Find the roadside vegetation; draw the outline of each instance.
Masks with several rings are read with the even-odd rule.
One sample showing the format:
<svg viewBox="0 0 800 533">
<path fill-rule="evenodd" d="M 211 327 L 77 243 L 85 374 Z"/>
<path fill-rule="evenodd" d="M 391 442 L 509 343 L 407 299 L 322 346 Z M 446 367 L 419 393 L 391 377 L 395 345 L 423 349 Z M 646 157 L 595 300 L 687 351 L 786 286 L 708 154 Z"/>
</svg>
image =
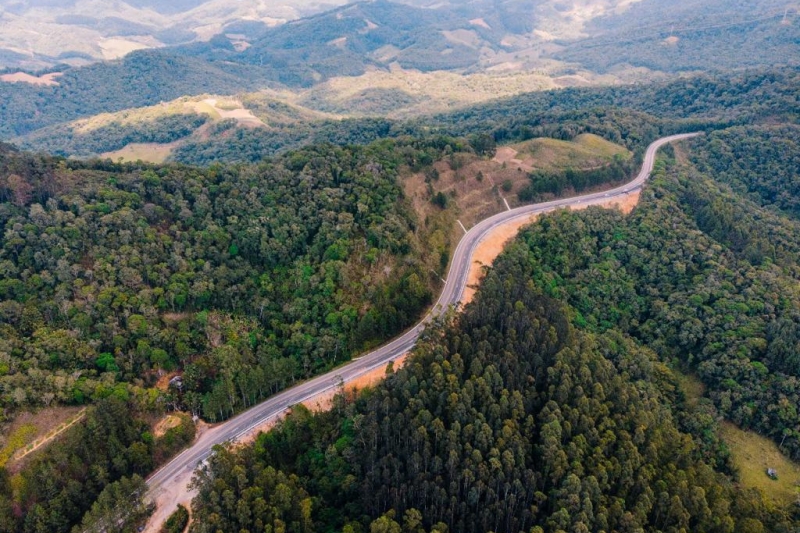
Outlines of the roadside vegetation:
<svg viewBox="0 0 800 533">
<path fill-rule="evenodd" d="M 665 153 L 632 215 L 595 208 L 540 217 L 498 260 L 486 276 L 472 304 L 427 331 L 402 369 L 352 400 L 342 396 L 329 413 L 312 414 L 300 406 L 283 423 L 243 450 L 221 449 L 196 478 L 200 493 L 194 504 L 194 532 L 259 528 L 258 524 L 281 524 L 310 531 L 598 531 L 605 530 L 790 532 L 796 527 L 797 508 L 792 497 L 800 443 L 800 420 L 796 416 L 798 370 L 790 347 L 798 341 L 793 322 L 799 306 L 795 251 L 798 247 L 796 222 L 730 192 L 711 174 L 701 173 L 687 158 L 704 161 L 719 143 L 712 134 Z M 738 209 L 738 216 L 725 220 L 725 233 L 703 227 L 699 202 Z M 720 133 L 734 136 L 757 135 L 781 146 L 789 130 L 776 127 Z M 749 241 L 744 247 L 720 238 L 746 228 Z M 781 254 L 763 248 L 766 234 L 781 236 Z M 774 460 L 779 482 L 769 479 L 762 461 Z M 243 501 L 252 514 L 237 513 L 232 502 Z M 742 429 L 771 437 L 769 445 Z M 283 486 L 279 501 L 273 487 Z M 696 375 L 702 385 L 682 375 Z"/>
</svg>

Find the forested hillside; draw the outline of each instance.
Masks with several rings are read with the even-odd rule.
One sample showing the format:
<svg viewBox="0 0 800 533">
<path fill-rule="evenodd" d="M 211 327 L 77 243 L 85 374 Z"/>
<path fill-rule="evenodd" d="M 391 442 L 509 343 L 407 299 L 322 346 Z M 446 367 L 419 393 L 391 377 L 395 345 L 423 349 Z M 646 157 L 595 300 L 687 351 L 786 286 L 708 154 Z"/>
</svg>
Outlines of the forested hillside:
<svg viewBox="0 0 800 533">
<path fill-rule="evenodd" d="M 194 532 L 261 530 L 272 527 L 313 531 L 496 531 L 501 532 L 678 531 L 792 531 L 789 516 L 757 493 L 741 489 L 708 464 L 725 459 L 715 450 L 707 451 L 699 440 L 705 417 L 683 403 L 670 370 L 650 350 L 618 331 L 591 332 L 571 324 L 576 312 L 534 286 L 528 248 L 520 244 L 484 280 L 476 301 L 451 323 L 430 329 L 402 370 L 350 402 L 342 398 L 332 411 L 313 416 L 300 406 L 279 428 L 260 437 L 254 446 L 235 452 L 222 447 L 198 477 L 199 495 L 194 501 Z M 698 425 L 696 439 L 680 430 L 681 423 Z"/>
<path fill-rule="evenodd" d="M 796 124 L 779 127 L 740 127 L 714 133 L 703 147 L 703 151 L 692 153 L 692 161 L 700 171 L 729 186 L 737 193 L 744 195 L 761 205 L 775 208 L 795 218 L 800 217 L 800 128 Z"/>
<path fill-rule="evenodd" d="M 399 168 L 437 159 L 445 145 L 458 147 L 455 141 L 431 139 L 344 149 L 321 145 L 252 167 L 215 167 L 205 170 L 173 166 L 154 167 L 103 163 L 82 164 L 6 151 L 0 158 L 0 223 L 2 227 L 0 315 L 3 331 L 0 350 L 3 413 L 55 403 L 85 403 L 124 391 L 135 394 L 143 409 L 162 408 L 149 388 L 161 372 L 179 368 L 185 372 L 181 397 L 166 397 L 167 402 L 218 421 L 299 379 L 348 359 L 353 353 L 383 340 L 410 324 L 431 300 L 433 277 L 426 265 L 429 255 L 437 267 L 440 257 L 420 237 L 419 220 L 404 200 L 398 180 Z"/>
<path fill-rule="evenodd" d="M 329 143 L 340 145 L 365 145 L 381 139 L 392 138 L 411 133 L 423 134 L 421 130 L 414 130 L 394 121 L 381 118 L 364 118 L 360 119 L 332 120 L 300 122 L 283 127 L 263 128 L 241 128 L 231 121 L 224 121 L 214 126 L 206 136 L 191 138 L 176 148 L 171 157 L 175 161 L 191 165 L 208 165 L 214 163 L 255 163 L 266 157 L 314 144 Z"/>
<path fill-rule="evenodd" d="M 306 89 L 336 78 L 344 82 L 369 72 L 396 73 L 419 72 L 537 74 L 552 86 L 641 81 L 683 74 L 749 68 L 798 68 L 796 49 L 799 25 L 796 7 L 779 0 L 699 2 L 695 0 L 645 1 L 595 0 L 591 6 L 576 0 L 522 0 L 462 2 L 440 2 L 420 8 L 413 2 L 380 1 L 352 2 L 316 15 L 272 27 L 279 20 L 248 17 L 235 22 L 225 19 L 221 4 L 218 32 L 186 45 L 135 51 L 116 60 L 79 67 L 60 64 L 39 72 L 1 72 L 0 93 L 0 137 L 4 140 L 79 118 L 167 101 L 183 96 L 207 93 L 232 95 L 265 89 L 285 91 L 298 96 Z M 401 107 L 414 97 L 395 87 L 370 87 L 349 103 L 350 111 L 322 101 L 322 107 L 362 115 L 371 99 L 383 100 L 371 108 L 385 111 Z M 120 19 L 65 15 L 64 24 L 90 27 L 127 24 Z M 176 24 L 172 42 L 193 41 L 192 31 Z M 156 29 L 142 24 L 128 28 L 137 39 Z M 168 40 L 168 32 L 159 32 L 143 46 Z M 23 82 L 43 83 L 33 75 L 52 74 L 44 86 Z M 193 14 L 214 19 L 214 11 L 200 11 Z M 690 109 L 691 99 L 678 103 Z M 15 57 L 20 54 L 9 49 L 4 52 Z M 253 11 L 263 11 L 266 6 L 253 6 Z"/>
<path fill-rule="evenodd" d="M 85 421 L 66 434 L 59 442 L 34 457 L 21 472 L 11 475 L 5 468 L 0 468 L 0 529 L 5 532 L 48 533 L 78 531 L 108 531 L 109 523 L 114 524 L 114 531 L 132 531 L 149 512 L 143 501 L 146 486 L 143 478 L 156 466 L 160 465 L 194 439 L 195 427 L 190 417 L 182 415 L 181 424 L 156 439 L 135 401 L 118 394 L 100 401 L 90 410 Z"/>
<path fill-rule="evenodd" d="M 341 397 L 331 411 L 313 416 L 301 406 L 275 430 L 261 436 L 254 446 L 238 451 L 221 448 L 199 476 L 192 531 L 287 529 L 362 531 L 726 531 L 794 531 L 793 510 L 784 509 L 765 494 L 739 486 L 727 450 L 717 434 L 718 415 L 771 437 L 793 458 L 800 454 L 800 421 L 793 406 L 798 403 L 797 256 L 800 232 L 794 219 L 763 208 L 729 189 L 725 182 L 748 173 L 760 178 L 770 146 L 794 146 L 796 127 L 735 128 L 696 139 L 689 147 L 694 164 L 670 148 L 632 216 L 601 209 L 551 214 L 527 229 L 487 275 L 473 304 L 428 330 L 405 366 L 380 385 L 353 398 Z M 679 390 L 676 371 L 696 374 L 707 385 L 707 399 L 689 404 Z M 792 154 L 770 160 L 769 173 L 786 176 L 795 171 Z M 698 171 L 701 164 L 733 169 L 717 181 L 716 174 Z"/>
<path fill-rule="evenodd" d="M 24 83 L 0 83 L 0 139 L 7 141 L 13 136 L 22 135 L 44 127 L 102 113 L 157 104 L 162 101 L 170 101 L 185 95 L 212 94 L 234 94 L 241 91 L 255 90 L 264 86 L 264 69 L 231 64 L 214 64 L 161 51 L 133 52 L 119 61 L 92 65 L 78 69 L 68 69 L 57 79 L 59 84 L 52 86 L 35 86 Z"/>
<path fill-rule="evenodd" d="M 28 150 L 43 152 L 53 155 L 68 157 L 96 157 L 104 153 L 119 150 L 133 143 L 147 143 L 168 144 L 190 136 L 210 120 L 206 115 L 187 112 L 167 115 L 148 120 L 143 120 L 137 123 L 125 122 L 114 122 L 94 128 L 81 128 L 73 124 L 68 125 L 60 124 L 38 130 L 23 139 L 16 139 L 18 147 Z"/>
<path fill-rule="evenodd" d="M 217 423 L 304 378 L 323 372 L 394 335 L 416 320 L 437 292 L 458 215 L 476 216 L 499 200 L 500 189 L 524 203 L 617 182 L 637 166 L 644 147 L 660 135 L 707 128 L 707 135 L 666 156 L 633 216 L 598 210 L 550 215 L 527 231 L 491 272 L 475 304 L 429 331 L 409 365 L 375 390 L 315 417 L 299 408 L 285 425 L 242 452 L 221 451 L 200 479 L 196 531 L 277 529 L 453 531 L 791 531 L 789 511 L 735 484 L 736 472 L 716 431 L 719 416 L 770 437 L 789 457 L 800 458 L 800 421 L 797 411 L 800 228 L 794 190 L 798 169 L 796 69 L 689 78 L 653 85 L 538 93 L 422 120 L 399 122 L 382 119 L 312 122 L 300 128 L 244 129 L 224 120 L 202 128 L 219 136 L 183 147 L 179 157 L 208 167 L 81 161 L 29 154 L 0 143 L 0 422 L 45 406 L 90 406 L 85 419 L 53 446 L 7 472 L 0 463 L 0 529 L 24 533 L 91 528 L 125 509 L 125 530 L 136 528 L 141 479 L 193 437 L 189 418 L 159 438 L 149 428 L 157 414 L 180 409 Z M 537 143 L 577 151 L 580 139 L 602 143 L 603 156 L 530 170 L 492 160 L 498 143 L 515 153 Z M 677 390 L 677 372 L 695 375 L 705 384 L 706 398 L 691 406 Z M 178 115 L 166 130 L 198 127 L 197 114 Z M 514 178 L 493 183 L 478 168 L 515 172 Z M 166 387 L 172 371 L 182 374 L 178 385 Z M 105 137 L 125 137 L 112 124 Z"/>
<path fill-rule="evenodd" d="M 439 288 L 439 273 L 447 267 L 451 230 L 462 203 L 455 191 L 441 192 L 437 168 L 460 184 L 466 180 L 457 174 L 464 164 L 500 165 L 489 160 L 496 146 L 488 135 L 460 139 L 430 135 L 378 141 L 366 147 L 317 145 L 248 166 L 213 166 L 203 169 L 174 165 L 115 164 L 110 161 L 79 162 L 21 152 L 0 144 L 0 223 L 3 229 L 0 256 L 0 402 L 4 423 L 21 412 L 62 405 L 89 405 L 90 416 L 65 438 L 71 442 L 90 427 L 102 434 L 117 431 L 107 418 L 92 418 L 107 407 L 127 410 L 136 432 L 124 434 L 119 445 L 90 456 L 68 445 L 46 452 L 0 487 L 0 508 L 13 510 L 9 531 L 67 531 L 81 521 L 108 520 L 121 508 L 130 513 L 130 528 L 144 512 L 135 499 L 121 504 L 126 489 L 141 494 L 133 474 L 145 475 L 191 438 L 191 423 L 156 439 L 144 428 L 165 411 L 184 410 L 216 423 L 301 379 L 317 374 L 390 337 L 416 320 Z M 635 163 L 623 147 L 596 139 L 610 155 L 585 159 L 596 182 L 586 183 L 580 171 L 559 186 L 570 190 L 622 179 Z M 47 486 L 35 481 L 60 461 L 79 461 L 85 468 L 65 469 Z M 422 175 L 426 182 L 409 189 L 415 198 L 405 198 L 405 179 Z M 183 378 L 178 386 L 166 388 L 166 380 L 174 370 Z M 3 438 L 0 442 L 11 454 L 24 444 Z M 116 465 L 107 477 L 94 473 L 108 460 Z M 486 186 L 489 210 L 498 192 Z"/>
<path fill-rule="evenodd" d="M 771 119 L 777 121 L 796 121 L 800 97 L 796 88 L 800 80 L 800 70 L 793 68 L 757 70 L 719 75 L 700 75 L 671 81 L 638 85 L 592 88 L 571 88 L 562 90 L 534 92 L 435 116 L 431 121 L 455 135 L 460 135 L 477 131 L 487 132 L 496 130 L 494 136 L 498 142 L 516 138 L 530 128 L 547 126 L 552 130 L 565 127 L 560 124 L 560 118 L 576 112 L 588 113 L 597 108 L 619 108 L 646 113 L 658 118 L 695 122 L 706 127 L 718 127 L 727 123 L 750 123 Z"/>
<path fill-rule="evenodd" d="M 638 171 L 647 144 L 668 134 L 703 131 L 704 135 L 664 148 L 630 215 L 598 208 L 544 214 L 524 230 L 484 274 L 475 299 L 430 323 L 399 370 L 389 364 L 384 382 L 359 392 L 341 390 L 324 413 L 293 405 L 286 419 L 246 444 L 218 446 L 195 474 L 189 533 L 321 532 L 368 533 L 798 533 L 800 526 L 800 77 L 798 5 L 782 0 L 290 0 L 278 3 L 217 0 L 0 0 L 0 67 L 0 113 L 0 533 L 131 533 L 142 530 L 155 499 L 170 500 L 198 463 L 184 458 L 145 481 L 191 443 L 221 442 L 249 424 L 221 423 L 302 381 L 341 382 L 340 366 L 408 330 L 425 314 L 443 286 L 454 245 L 473 224 L 500 210 L 588 191 L 622 183 Z M 766 451 L 781 460 L 779 474 L 741 466 Z M 163 531 L 179 531 L 190 515 L 184 508 Z M 297 389 L 273 402 L 285 409 Z M 209 449 L 200 444 L 184 457 L 196 458 Z"/>
<path fill-rule="evenodd" d="M 598 17 L 588 24 L 587 32 L 591 37 L 567 43 L 564 49 L 552 54 L 558 59 L 579 64 L 592 71 L 605 72 L 633 66 L 655 71 L 670 72 L 703 70 L 713 71 L 759 67 L 767 64 L 799 66 L 800 62 L 795 47 L 800 34 L 800 13 L 796 4 L 780 0 L 646 0 L 632 3 L 628 9 L 613 16 Z"/>
<path fill-rule="evenodd" d="M 735 123 L 748 123 L 772 119 L 792 118 L 800 105 L 800 96 L 794 88 L 800 81 L 800 76 L 794 68 L 736 74 L 695 76 L 674 81 L 635 86 L 567 89 L 535 92 L 434 116 L 405 121 L 394 121 L 380 118 L 314 122 L 289 128 L 249 129 L 236 128 L 232 123 L 220 124 L 210 137 L 189 140 L 175 151 L 173 159 L 190 164 L 208 164 L 212 162 L 256 161 L 265 154 L 276 153 L 310 142 L 368 143 L 382 137 L 408 134 L 423 135 L 435 127 L 435 131 L 451 136 L 491 135 L 498 144 L 517 142 L 541 136 L 570 139 L 583 132 L 595 133 L 632 149 L 641 148 L 660 135 L 702 128 L 715 128 Z"/>
<path fill-rule="evenodd" d="M 720 414 L 741 426 L 771 437 L 789 457 L 800 458 L 800 419 L 794 407 L 800 399 L 797 386 L 800 373 L 797 358 L 799 297 L 797 291 L 800 226 L 795 219 L 762 208 L 716 181 L 716 173 L 702 174 L 692 166 L 669 166 L 646 192 L 644 204 L 628 219 L 604 210 L 577 214 L 565 213 L 545 220 L 528 231 L 514 253 L 524 256 L 532 278 L 551 295 L 567 302 L 576 309 L 575 322 L 593 332 L 621 331 L 655 350 L 663 361 L 672 361 L 683 370 L 699 375 Z M 695 160 L 728 168 L 745 167 L 754 184 L 775 174 L 789 176 L 797 170 L 790 158 L 775 159 L 766 177 L 760 168 L 770 151 L 759 151 L 758 146 L 792 144 L 797 134 L 795 127 L 733 129 L 692 142 L 691 151 Z M 722 138 L 741 149 L 718 158 Z"/>
</svg>

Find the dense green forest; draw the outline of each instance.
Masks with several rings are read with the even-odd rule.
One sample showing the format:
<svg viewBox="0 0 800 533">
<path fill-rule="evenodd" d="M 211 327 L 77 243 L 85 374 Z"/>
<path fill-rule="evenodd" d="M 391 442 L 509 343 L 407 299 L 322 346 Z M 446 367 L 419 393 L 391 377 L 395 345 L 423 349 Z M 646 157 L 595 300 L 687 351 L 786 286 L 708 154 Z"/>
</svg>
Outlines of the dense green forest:
<svg viewBox="0 0 800 533">
<path fill-rule="evenodd" d="M 381 139 L 392 138 L 411 133 L 419 133 L 391 120 L 379 118 L 332 120 L 313 122 L 299 122 L 277 128 L 242 128 L 232 121 L 223 121 L 213 126 L 205 138 L 192 138 L 175 149 L 170 159 L 182 163 L 192 165 L 208 165 L 214 163 L 255 163 L 264 158 L 309 145 L 328 143 L 340 145 L 366 145 Z"/>
<path fill-rule="evenodd" d="M 41 128 L 103 113 L 158 104 L 163 101 L 170 101 L 186 95 L 213 94 L 230 94 L 263 88 L 266 83 L 262 68 L 222 63 L 214 64 L 160 50 L 134 52 L 117 61 L 97 64 L 75 69 L 67 68 L 59 78 L 57 86 L 38 86 L 22 83 L 0 83 L 0 139 L 7 141 L 12 137 L 26 134 Z"/>
<path fill-rule="evenodd" d="M 208 164 L 214 162 L 253 162 L 268 154 L 273 154 L 314 142 L 353 143 L 368 143 L 380 138 L 407 135 L 428 135 L 433 131 L 442 135 L 461 136 L 489 134 L 499 143 L 519 142 L 536 137 L 571 139 L 582 132 L 594 133 L 633 150 L 641 149 L 658 136 L 683 131 L 723 127 L 735 123 L 744 124 L 767 119 L 790 119 L 796 115 L 800 102 L 795 86 L 800 80 L 797 70 L 784 69 L 731 75 L 702 75 L 668 82 L 636 86 L 569 89 L 533 93 L 435 116 L 406 121 L 394 121 L 380 118 L 316 122 L 275 129 L 241 129 L 230 123 L 219 124 L 209 138 L 191 139 L 174 152 L 173 159 L 188 164 Z"/>
<path fill-rule="evenodd" d="M 220 421 L 299 380 L 324 371 L 400 331 L 418 317 L 440 285 L 434 271 L 447 267 L 447 216 L 420 220 L 403 194 L 401 179 L 411 172 L 429 173 L 435 161 L 450 160 L 458 153 L 492 155 L 495 145 L 488 135 L 465 140 L 438 136 L 407 137 L 376 142 L 366 147 L 319 145 L 247 166 L 213 166 L 203 169 L 174 165 L 116 164 L 108 160 L 83 162 L 28 154 L 0 144 L 0 222 L 2 226 L 0 301 L 0 404 L 5 421 L 21 411 L 57 405 L 125 403 L 135 429 L 111 456 L 83 457 L 67 445 L 41 461 L 78 461 L 90 469 L 66 469 L 47 493 L 60 497 L 46 499 L 28 484 L 39 466 L 30 466 L 0 489 L 0 504 L 12 509 L 14 531 L 67 531 L 81 521 L 103 523 L 121 511 L 131 512 L 130 527 L 147 511 L 137 501 L 126 507 L 118 502 L 122 489 L 138 482 L 130 476 L 146 474 L 168 456 L 161 448 L 174 449 L 147 436 L 143 421 L 166 410 L 184 409 L 213 422 Z M 121 467 L 97 480 L 91 466 L 108 460 L 123 461 L 130 447 L 141 456 L 135 471 Z M 182 372 L 182 385 L 163 392 L 154 388 L 155 380 L 174 369 Z M 625 163 L 603 179 L 618 180 L 630 167 Z M 567 182 L 567 188 L 580 188 L 581 183 Z M 170 437 L 177 447 L 187 441 Z"/>
<path fill-rule="evenodd" d="M 692 143 L 692 160 L 733 170 L 716 181 L 717 173 L 703 174 L 691 166 L 671 166 L 645 192 L 644 205 L 629 218 L 604 210 L 550 217 L 526 233 L 516 253 L 526 255 L 532 278 L 551 295 L 567 302 L 576 309 L 576 323 L 596 332 L 621 331 L 655 350 L 662 360 L 678 364 L 682 370 L 697 374 L 707 386 L 708 394 L 721 414 L 741 426 L 771 437 L 793 458 L 800 458 L 800 418 L 796 410 L 800 372 L 797 356 L 800 297 L 797 292 L 800 225 L 796 220 L 763 208 L 744 197 L 731 192 L 725 183 L 736 171 L 749 173 L 753 184 L 772 179 L 772 173 L 786 177 L 786 188 L 797 169 L 791 156 L 775 159 L 768 170 L 762 166 L 771 149 L 761 152 L 757 147 L 791 145 L 798 132 L 795 127 L 740 128 L 713 134 Z M 720 146 L 739 148 L 721 155 Z"/>
<path fill-rule="evenodd" d="M 596 531 L 791 532 L 791 518 L 756 492 L 740 489 L 709 464 L 726 464 L 721 451 L 704 445 L 700 433 L 708 428 L 704 413 L 687 406 L 676 389 L 675 377 L 653 352 L 617 330 L 592 332 L 572 325 L 576 312 L 534 285 L 528 247 L 521 243 L 487 275 L 475 300 L 461 315 L 428 330 L 406 365 L 380 385 L 350 401 L 341 396 L 332 411 L 314 416 L 300 406 L 276 429 L 259 437 L 255 445 L 237 452 L 221 447 L 198 476 L 192 532 L 289 530 L 362 532 L 481 531 L 585 532 Z M 680 431 L 681 424 L 698 428 L 698 436 Z"/>
<path fill-rule="evenodd" d="M 561 90 L 533 92 L 434 116 L 426 122 L 439 126 L 453 135 L 494 131 L 496 140 L 516 139 L 526 128 L 539 127 L 560 128 L 559 122 L 551 117 L 577 112 L 590 112 L 597 107 L 638 111 L 655 117 L 717 127 L 730 123 L 745 124 L 771 119 L 777 121 L 796 121 L 800 98 L 796 87 L 800 81 L 800 71 L 796 68 L 779 69 L 746 71 L 721 75 L 704 74 L 658 83 L 591 88 L 570 88 Z"/>
<path fill-rule="evenodd" d="M 798 360 L 800 295 L 797 291 L 798 222 L 733 192 L 727 183 L 750 172 L 758 185 L 765 169 L 791 185 L 795 159 L 789 153 L 764 167 L 770 146 L 794 146 L 795 126 L 733 128 L 691 141 L 691 161 L 668 148 L 633 215 L 599 209 L 554 213 L 528 228 L 489 271 L 473 303 L 428 329 L 405 366 L 375 388 L 354 397 L 340 396 L 331 411 L 315 415 L 300 407 L 276 429 L 260 436 L 255 445 L 236 452 L 222 446 L 198 476 L 192 532 L 282 529 L 310 531 L 662 531 L 787 532 L 795 529 L 794 517 L 760 492 L 741 488 L 715 429 L 720 416 L 773 438 L 787 454 L 800 458 Z M 676 371 L 695 373 L 707 386 L 708 399 L 690 405 L 679 390 Z M 711 165 L 732 170 L 719 178 L 697 168 Z"/>
<path fill-rule="evenodd" d="M 698 155 L 692 154 L 692 161 L 700 171 L 731 187 L 734 192 L 744 195 L 761 205 L 775 208 L 795 218 L 800 218 L 800 128 L 796 125 L 788 125 L 781 127 L 740 127 L 714 133 Z"/>
<path fill-rule="evenodd" d="M 207 165 L 213 163 L 257 162 L 267 155 L 277 154 L 309 144 L 327 143 L 340 144 L 369 144 L 380 139 L 410 136 L 423 137 L 431 135 L 430 129 L 421 121 L 402 122 L 379 118 L 360 118 L 362 119 L 330 120 L 270 129 L 257 128 L 253 129 L 237 128 L 233 122 L 223 122 L 214 126 L 208 138 L 188 140 L 175 150 L 170 158 L 181 163 L 193 165 Z M 536 137 L 546 137 L 570 140 L 582 133 L 592 133 L 635 150 L 643 151 L 647 143 L 666 132 L 690 130 L 700 127 L 697 123 L 662 120 L 653 116 L 631 110 L 599 107 L 589 110 L 533 114 L 523 125 L 518 120 L 505 118 L 489 127 L 485 124 L 467 129 L 458 126 L 455 117 L 451 126 L 437 127 L 436 134 L 450 136 L 450 130 L 457 131 L 460 137 L 490 136 L 506 143 L 526 140 Z M 487 133 L 484 126 L 492 133 Z"/>
<path fill-rule="evenodd" d="M 697 75 L 654 84 L 570 89 L 532 93 L 434 116 L 404 121 L 376 118 L 341 120 L 299 120 L 294 123 L 255 129 L 237 128 L 231 120 L 216 124 L 208 135 L 190 138 L 172 155 L 174 160 L 188 164 L 209 164 L 213 162 L 254 162 L 266 157 L 319 142 L 339 144 L 367 144 L 381 138 L 407 134 L 428 135 L 432 131 L 453 136 L 491 133 L 499 144 L 541 136 L 571 138 L 580 130 L 588 129 L 618 143 L 627 139 L 608 129 L 605 122 L 626 120 L 651 125 L 652 135 L 696 128 L 721 127 L 732 123 L 745 124 L 766 119 L 784 120 L 796 115 L 800 102 L 794 88 L 800 81 L 796 67 L 729 74 Z M 0 83 L 0 136 L 14 139 L 28 149 L 80 156 L 113 151 L 126 142 L 168 142 L 188 135 L 191 116 L 135 126 L 114 125 L 86 134 L 77 134 L 62 123 L 98 113 L 154 104 L 188 94 L 237 92 L 258 87 L 257 81 L 234 90 L 236 74 L 211 73 L 195 64 L 183 64 L 195 59 L 143 54 L 131 54 L 114 67 L 121 71 L 113 75 L 127 88 L 121 98 L 113 95 L 118 89 L 102 83 L 100 71 L 66 72 L 58 87 L 37 87 Z M 153 87 L 140 87 L 151 82 L 140 78 L 145 69 L 155 70 Z M 156 83 L 160 77 L 170 77 L 169 83 Z M 641 137 L 628 140 L 625 144 L 643 142 Z M 174 71 L 180 73 L 179 79 L 171 80 Z M 193 83 L 195 77 L 207 81 Z"/>
<path fill-rule="evenodd" d="M 315 416 L 300 409 L 280 428 L 239 453 L 221 449 L 199 481 L 198 531 L 278 529 L 370 531 L 531 531 L 790 531 L 786 511 L 730 482 L 735 472 L 715 431 L 718 416 L 770 437 L 791 457 L 800 458 L 798 363 L 800 223 L 797 218 L 798 127 L 774 124 L 796 120 L 798 73 L 790 69 L 722 77 L 702 76 L 651 86 L 572 90 L 535 94 L 437 117 L 432 123 L 363 119 L 265 131 L 214 125 L 219 135 L 179 155 L 208 167 L 81 161 L 25 153 L 0 143 L 0 422 L 47 405 L 91 405 L 85 421 L 14 476 L 0 467 L 0 530 L 17 532 L 95 530 L 124 513 L 126 531 L 148 510 L 123 495 L 141 493 L 141 478 L 193 437 L 189 422 L 158 440 L 146 426 L 157 413 L 180 408 L 213 422 L 224 419 L 297 381 L 325 371 L 404 329 L 431 303 L 448 257 L 446 217 L 417 217 L 401 181 L 412 172 L 435 178 L 430 166 L 465 157 L 491 156 L 496 144 L 543 136 L 564 139 L 591 132 L 628 148 L 636 156 L 596 169 L 535 173 L 518 198 L 528 201 L 617 181 L 632 170 L 646 144 L 664 134 L 720 126 L 676 154 L 670 149 L 632 217 L 600 210 L 555 214 L 529 229 L 490 274 L 476 303 L 429 331 L 409 365 L 375 390 Z M 675 370 L 696 375 L 706 384 L 707 397 L 696 409 L 675 390 Z M 152 385 L 173 369 L 182 372 L 182 385 L 162 392 Z M 434 211 L 453 207 L 428 183 Z M 100 435 L 108 445 L 80 448 L 88 432 Z M 124 134 L 111 127 L 108 140 Z"/>
<path fill-rule="evenodd" d="M 2 231 L 0 298 L 0 403 L 5 417 L 17 409 L 61 403 L 79 404 L 113 395 L 121 388 L 135 395 L 142 409 L 156 409 L 161 400 L 219 421 L 298 380 L 328 368 L 403 329 L 420 315 L 438 283 L 426 265 L 429 260 L 438 268 L 443 250 L 429 249 L 425 230 L 404 198 L 397 176 L 401 169 L 434 161 L 446 149 L 468 149 L 455 140 L 432 138 L 427 141 L 381 142 L 366 148 L 338 148 L 324 144 L 254 166 L 195 168 L 176 166 L 118 165 L 101 161 L 82 163 L 7 151 L 0 158 L 0 224 Z M 160 397 L 149 388 L 161 373 L 178 368 L 184 370 L 184 388 L 179 397 Z"/>
<path fill-rule="evenodd" d="M 18 140 L 19 148 L 32 151 L 44 151 L 52 155 L 68 157 L 90 157 L 118 150 L 132 143 L 170 143 L 189 136 L 210 119 L 206 114 L 181 113 L 132 124 L 111 123 L 88 131 L 80 131 L 70 125 L 60 124 L 44 128 Z"/>
<path fill-rule="evenodd" d="M 111 524 L 115 531 L 131 531 L 149 511 L 142 502 L 146 488 L 143 477 L 194 439 L 195 427 L 190 417 L 184 415 L 181 424 L 156 439 L 139 414 L 138 407 L 122 394 L 99 401 L 89 412 L 85 421 L 60 439 L 58 446 L 52 446 L 36 456 L 21 473 L 11 476 L 4 469 L 0 469 L 0 530 L 7 532 L 44 533 L 68 533 L 79 524 L 74 531 L 91 532 L 109 531 Z"/>
</svg>

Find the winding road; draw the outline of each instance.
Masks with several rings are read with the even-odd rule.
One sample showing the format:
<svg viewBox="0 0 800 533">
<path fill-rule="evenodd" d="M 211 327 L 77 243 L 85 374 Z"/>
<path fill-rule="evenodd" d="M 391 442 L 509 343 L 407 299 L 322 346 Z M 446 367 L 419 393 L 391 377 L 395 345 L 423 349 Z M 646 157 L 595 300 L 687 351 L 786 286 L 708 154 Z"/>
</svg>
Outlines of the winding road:
<svg viewBox="0 0 800 533">
<path fill-rule="evenodd" d="M 192 445 L 155 473 L 147 480 L 150 498 L 158 504 L 157 513 L 151 518 L 148 529 L 155 531 L 181 500 L 185 500 L 190 493 L 187 487 L 195 468 L 209 457 L 213 446 L 228 441 L 237 441 L 252 434 L 256 428 L 279 417 L 291 406 L 324 394 L 402 356 L 410 351 L 427 323 L 451 305 L 459 302 L 466 286 L 472 257 L 479 243 L 495 228 L 524 217 L 573 206 L 586 206 L 607 203 L 615 197 L 621 197 L 641 188 L 652 172 L 657 150 L 666 144 L 696 136 L 700 133 L 674 135 L 660 139 L 648 146 L 640 173 L 631 182 L 610 190 L 520 207 L 496 214 L 478 223 L 465 234 L 456 248 L 442 293 L 431 311 L 414 327 L 385 345 L 339 368 L 277 394 L 264 402 L 207 431 Z"/>
</svg>

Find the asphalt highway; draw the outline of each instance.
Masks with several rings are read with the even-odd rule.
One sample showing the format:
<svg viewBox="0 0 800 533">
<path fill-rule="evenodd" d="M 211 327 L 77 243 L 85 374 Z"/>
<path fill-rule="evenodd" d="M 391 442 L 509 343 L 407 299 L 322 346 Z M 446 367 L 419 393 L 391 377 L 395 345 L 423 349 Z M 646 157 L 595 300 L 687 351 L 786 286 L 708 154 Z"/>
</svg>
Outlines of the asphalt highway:
<svg viewBox="0 0 800 533">
<path fill-rule="evenodd" d="M 517 219 L 572 206 L 584 206 L 605 203 L 614 198 L 624 196 L 642 187 L 652 171 L 658 149 L 666 144 L 699 135 L 695 133 L 675 135 L 657 140 L 648 147 L 640 173 L 630 182 L 610 190 L 520 207 L 499 213 L 481 221 L 469 230 L 460 241 L 455 251 L 444 287 L 434 307 L 417 325 L 385 345 L 339 368 L 282 392 L 204 433 L 196 442 L 151 476 L 148 480 L 150 498 L 159 503 L 158 516 L 166 516 L 175 508 L 181 496 L 188 493 L 187 486 L 193 472 L 212 452 L 212 446 L 229 441 L 236 441 L 253 433 L 256 428 L 269 421 L 278 418 L 291 406 L 324 394 L 409 352 L 427 323 L 450 306 L 460 301 L 467 282 L 472 257 L 479 243 L 494 229 Z"/>
</svg>

